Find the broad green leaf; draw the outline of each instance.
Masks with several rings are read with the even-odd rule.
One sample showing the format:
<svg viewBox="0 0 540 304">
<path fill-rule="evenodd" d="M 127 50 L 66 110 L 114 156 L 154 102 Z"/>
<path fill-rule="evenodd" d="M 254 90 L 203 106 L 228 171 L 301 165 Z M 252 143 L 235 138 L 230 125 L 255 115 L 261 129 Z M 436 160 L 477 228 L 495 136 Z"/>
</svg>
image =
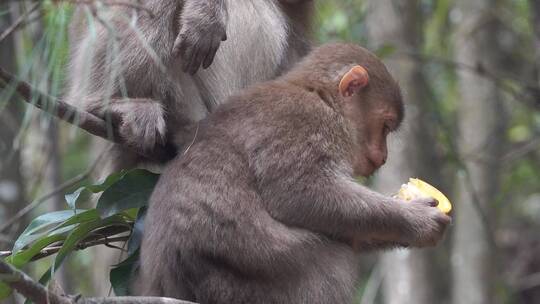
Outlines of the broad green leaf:
<svg viewBox="0 0 540 304">
<path fill-rule="evenodd" d="M 129 288 L 131 284 L 132 279 L 138 270 L 139 251 L 137 250 L 127 258 L 110 271 L 110 282 L 117 296 L 127 296 L 131 295 Z"/>
<path fill-rule="evenodd" d="M 135 169 L 128 172 L 119 180 L 104 191 L 99 200 L 96 208 L 103 217 L 111 216 L 132 208 L 139 208 L 147 205 L 150 196 L 160 175 L 141 169 Z"/>
<path fill-rule="evenodd" d="M 130 238 L 128 242 L 128 254 L 134 254 L 140 247 L 144 230 L 144 221 L 146 216 L 146 212 L 147 208 L 143 207 L 139 209 L 139 214 L 138 212 L 137 218 L 133 226 Z"/>
<path fill-rule="evenodd" d="M 50 280 L 53 274 L 53 268 L 52 266 L 47 269 L 47 270 L 40 278 L 38 282 L 43 285 L 46 286 L 47 284 Z"/>
<path fill-rule="evenodd" d="M 57 229 L 94 218 L 99 216 L 95 210 L 67 210 L 65 211 L 52 212 L 40 216 L 32 221 L 22 234 L 18 238 L 15 243 L 12 251 L 16 253 L 29 244 L 43 237 L 49 236 L 51 232 L 55 231 Z"/>
<path fill-rule="evenodd" d="M 36 255 L 44 248 L 54 243 L 64 240 L 67 237 L 63 234 L 55 234 L 38 240 L 27 249 L 19 252 L 7 258 L 6 261 L 11 264 L 18 268 L 22 267 L 30 261 Z"/>
<path fill-rule="evenodd" d="M 79 213 L 73 216 L 56 227 L 54 228 L 56 229 L 65 227 L 71 225 L 85 222 L 98 219 L 100 218 L 98 211 L 95 209 L 91 209 L 87 210 L 79 210 Z"/>
<path fill-rule="evenodd" d="M 130 171 L 123 170 L 120 172 L 112 173 L 104 179 L 100 181 L 95 184 L 86 186 L 84 188 L 93 193 L 97 193 L 102 192 L 109 188 L 109 187 L 117 182 L 130 172 Z"/>
<path fill-rule="evenodd" d="M 76 203 L 82 191 L 86 189 L 85 187 L 78 188 L 75 192 L 71 193 L 65 195 L 65 199 L 67 203 L 68 206 L 72 209 L 76 209 Z"/>
<path fill-rule="evenodd" d="M 21 234 L 20 237 L 27 235 L 33 234 L 39 231 L 44 232 L 43 230 L 46 226 L 57 224 L 66 220 L 70 218 L 77 213 L 85 210 L 65 210 L 63 211 L 57 211 L 44 214 L 39 216 L 33 220 Z"/>
<path fill-rule="evenodd" d="M 74 209 L 76 208 L 76 204 L 80 196 L 83 191 L 87 191 L 91 193 L 97 193 L 102 192 L 109 188 L 110 186 L 114 184 L 119 180 L 126 174 L 130 171 L 122 171 L 111 174 L 104 179 L 94 184 L 83 186 L 79 188 L 75 191 L 71 193 L 65 195 L 66 202 L 70 208 Z"/>
</svg>

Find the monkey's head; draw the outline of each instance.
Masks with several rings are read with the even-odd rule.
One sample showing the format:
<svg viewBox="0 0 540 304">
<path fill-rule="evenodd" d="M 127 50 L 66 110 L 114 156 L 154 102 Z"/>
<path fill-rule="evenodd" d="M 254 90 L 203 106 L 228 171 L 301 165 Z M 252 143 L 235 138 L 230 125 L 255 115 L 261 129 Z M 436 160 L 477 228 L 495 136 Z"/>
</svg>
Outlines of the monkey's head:
<svg viewBox="0 0 540 304">
<path fill-rule="evenodd" d="M 303 83 L 312 85 L 311 90 L 323 90 L 335 108 L 341 112 L 353 137 L 353 147 L 352 158 L 354 175 L 369 176 L 384 164 L 387 158 L 387 135 L 399 127 L 404 115 L 404 107 L 400 87 L 390 74 L 380 59 L 366 49 L 353 44 L 336 43 L 324 45 L 316 49 L 303 61 L 291 73 L 295 79 L 303 78 Z"/>
</svg>

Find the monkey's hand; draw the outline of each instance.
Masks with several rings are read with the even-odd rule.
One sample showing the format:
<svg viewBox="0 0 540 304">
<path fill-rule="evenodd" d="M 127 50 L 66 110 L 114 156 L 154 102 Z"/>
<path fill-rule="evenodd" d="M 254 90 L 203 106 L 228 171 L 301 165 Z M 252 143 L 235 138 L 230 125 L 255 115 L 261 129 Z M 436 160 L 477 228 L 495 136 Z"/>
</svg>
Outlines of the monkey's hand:
<svg viewBox="0 0 540 304">
<path fill-rule="evenodd" d="M 451 222 L 451 218 L 442 212 L 437 207 L 437 201 L 432 198 L 421 198 L 406 202 L 395 202 L 398 204 L 402 204 L 403 209 L 404 223 L 402 239 L 400 243 L 418 247 L 428 247 L 435 246 L 442 238 L 447 227 Z"/>
<path fill-rule="evenodd" d="M 181 28 L 173 47 L 173 56 L 177 57 L 180 56 L 182 60 L 182 65 L 183 71 L 193 75 L 196 73 L 201 65 L 205 69 L 209 67 L 213 61 L 221 42 L 227 40 L 225 19 L 224 17 L 223 8 L 214 7 L 217 4 L 209 4 L 204 1 L 199 1 L 196 3 L 191 3 L 194 1 L 185 1 L 184 10 L 180 22 Z"/>
<path fill-rule="evenodd" d="M 105 118 L 111 117 L 114 125 L 118 128 L 118 132 L 124 141 L 134 146 L 140 147 L 144 151 L 152 151 L 156 144 L 161 144 L 165 143 L 166 126 L 164 109 L 161 104 L 153 100 L 139 99 L 127 99 L 122 100 L 114 100 L 108 105 L 106 109 L 101 109 L 95 114 Z"/>
</svg>

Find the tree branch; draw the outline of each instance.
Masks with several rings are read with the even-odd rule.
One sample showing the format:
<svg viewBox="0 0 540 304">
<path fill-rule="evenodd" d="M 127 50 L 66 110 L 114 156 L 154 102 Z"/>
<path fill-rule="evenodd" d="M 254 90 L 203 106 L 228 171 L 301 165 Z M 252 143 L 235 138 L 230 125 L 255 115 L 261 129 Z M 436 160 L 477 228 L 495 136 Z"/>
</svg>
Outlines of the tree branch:
<svg viewBox="0 0 540 304">
<path fill-rule="evenodd" d="M 80 128 L 91 134 L 124 146 L 134 151 L 138 154 L 146 158 L 160 162 L 171 159 L 175 153 L 175 148 L 171 145 L 158 145 L 151 152 L 145 151 L 138 147 L 124 140 L 119 134 L 117 127 L 103 119 L 91 113 L 80 110 L 73 106 L 41 92 L 30 85 L 0 68 L 0 88 L 4 89 L 13 84 L 15 90 L 25 102 L 55 116 L 57 118 Z"/>
<path fill-rule="evenodd" d="M 77 296 L 72 296 L 60 295 L 54 292 L 54 288 L 48 290 L 43 286 L 35 281 L 23 272 L 15 268 L 4 261 L 0 260 L 0 280 L 25 297 L 37 304 L 59 304 L 63 303 L 80 304 L 156 304 L 196 304 L 192 302 L 169 298 L 161 297 L 106 297 L 88 298 Z"/>
<path fill-rule="evenodd" d="M 36 282 L 31 278 L 23 272 L 16 269 L 12 266 L 1 260 L 0 261 L 0 281 L 6 284 L 23 295 L 28 299 L 37 304 L 47 304 L 47 290 L 40 284 Z M 54 299 L 54 294 L 51 298 L 60 302 L 60 299 Z"/>
<path fill-rule="evenodd" d="M 0 36 L 0 42 L 1 42 L 17 29 L 23 25 L 24 25 L 30 15 L 36 11 L 39 7 L 41 3 L 40 2 L 36 2 L 32 4 L 32 5 L 29 9 L 18 17 L 16 21 L 3 32 Z"/>
</svg>

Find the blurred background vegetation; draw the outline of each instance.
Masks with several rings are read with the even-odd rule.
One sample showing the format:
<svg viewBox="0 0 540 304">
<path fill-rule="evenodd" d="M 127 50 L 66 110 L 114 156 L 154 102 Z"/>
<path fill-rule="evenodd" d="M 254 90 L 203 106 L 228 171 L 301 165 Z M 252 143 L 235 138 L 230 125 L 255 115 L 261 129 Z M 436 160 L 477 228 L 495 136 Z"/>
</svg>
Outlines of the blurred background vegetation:
<svg viewBox="0 0 540 304">
<path fill-rule="evenodd" d="M 344 40 L 359 43 L 378 53 L 402 85 L 407 105 L 407 117 L 403 128 L 392 139 L 388 164 L 380 173 L 365 182 L 390 195 L 410 177 L 420 177 L 446 192 L 454 204 L 454 223 L 443 243 L 433 250 L 402 250 L 380 254 L 370 254 L 363 257 L 358 303 L 540 303 L 540 0 L 336 0 L 319 1 L 314 39 L 319 43 Z M 91 136 L 21 103 L 13 98 L 13 89 L 0 90 L 0 227 L 8 225 L 0 230 L 0 251 L 11 250 L 15 240 L 32 218 L 44 213 L 67 208 L 62 191 L 40 201 L 30 213 L 20 217 L 17 213 L 43 195 L 69 182 L 90 179 L 88 172 L 98 154 L 93 148 Z M 57 1 L 2 1 L 0 7 L 0 65 L 49 95 L 61 97 L 68 49 L 68 29 L 72 8 Z M 108 277 L 109 267 L 121 260 L 117 250 L 103 246 L 73 253 L 56 276 L 59 282 L 68 292 L 89 295 L 106 295 L 111 293 Z M 49 267 L 50 259 L 30 264 L 25 270 L 37 278 Z M 22 303 L 21 299 L 14 297 L 9 302 Z M 78 188 L 75 184 L 64 193 Z"/>
</svg>

